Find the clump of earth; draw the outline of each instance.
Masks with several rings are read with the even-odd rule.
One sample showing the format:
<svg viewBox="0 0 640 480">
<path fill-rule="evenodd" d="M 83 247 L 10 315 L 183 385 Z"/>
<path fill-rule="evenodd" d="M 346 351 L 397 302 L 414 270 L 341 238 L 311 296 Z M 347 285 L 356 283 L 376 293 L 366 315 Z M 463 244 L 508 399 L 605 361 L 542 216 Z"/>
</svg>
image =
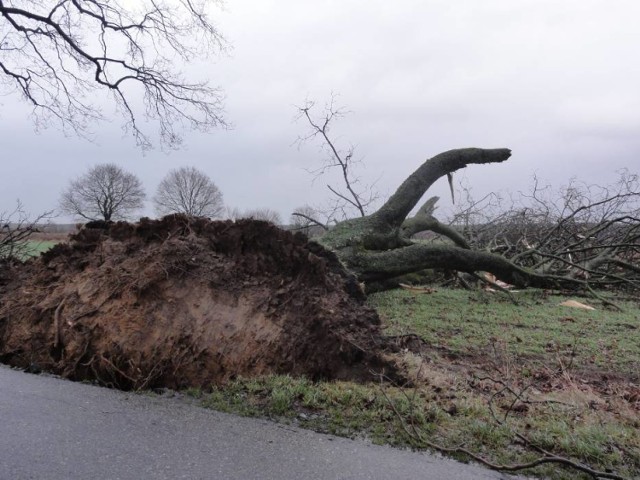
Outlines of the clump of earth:
<svg viewBox="0 0 640 480">
<path fill-rule="evenodd" d="M 384 352 L 388 346 L 380 332 L 380 321 L 375 311 L 364 304 L 364 297 L 355 278 L 344 270 L 334 255 L 299 234 L 284 231 L 266 222 L 248 220 L 219 222 L 174 215 L 158 220 L 143 219 L 138 223 L 90 224 L 38 258 L 17 265 L 0 267 L 0 362 L 34 371 L 45 370 L 73 380 L 90 380 L 121 389 L 207 387 L 241 376 L 246 377 L 274 373 L 287 373 L 317 379 L 367 380 L 382 372 L 393 379 L 398 373 Z"/>
</svg>

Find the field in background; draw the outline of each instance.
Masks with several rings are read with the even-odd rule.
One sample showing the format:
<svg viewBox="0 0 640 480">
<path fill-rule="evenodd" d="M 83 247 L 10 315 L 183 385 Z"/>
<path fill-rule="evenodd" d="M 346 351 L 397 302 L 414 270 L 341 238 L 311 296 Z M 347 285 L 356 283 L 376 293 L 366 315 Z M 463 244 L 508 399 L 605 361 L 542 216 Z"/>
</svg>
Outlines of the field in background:
<svg viewBox="0 0 640 480">
<path fill-rule="evenodd" d="M 640 476 L 640 305 L 636 302 L 621 302 L 624 312 L 613 311 L 587 299 L 576 299 L 596 306 L 594 312 L 557 305 L 566 298 L 535 290 L 514 294 L 519 304 L 515 306 L 507 297 L 495 293 L 440 289 L 432 293 L 393 291 L 371 296 L 369 302 L 379 310 L 388 336 L 394 337 L 400 349 L 399 360 L 410 373 L 414 387 L 379 384 L 360 385 L 346 382 L 314 382 L 283 376 L 271 376 L 259 379 L 239 379 L 210 393 L 192 392 L 207 407 L 248 415 L 264 416 L 325 432 L 352 437 L 365 437 L 374 442 L 418 448 L 440 447 L 467 449 L 495 463 L 522 463 L 542 455 L 524 444 L 523 438 L 539 448 L 601 470 L 614 471 L 628 479 Z M 523 472 L 558 479 L 592 478 L 555 464 L 547 464 Z"/>
<path fill-rule="evenodd" d="M 27 242 L 26 256 L 31 257 L 37 256 L 53 247 L 55 245 L 61 242 L 52 240 L 31 240 Z"/>
<path fill-rule="evenodd" d="M 27 242 L 26 249 L 26 257 L 33 257 L 37 256 L 53 247 L 55 245 L 62 242 L 66 242 L 69 234 L 64 232 L 37 232 L 32 235 Z"/>
</svg>

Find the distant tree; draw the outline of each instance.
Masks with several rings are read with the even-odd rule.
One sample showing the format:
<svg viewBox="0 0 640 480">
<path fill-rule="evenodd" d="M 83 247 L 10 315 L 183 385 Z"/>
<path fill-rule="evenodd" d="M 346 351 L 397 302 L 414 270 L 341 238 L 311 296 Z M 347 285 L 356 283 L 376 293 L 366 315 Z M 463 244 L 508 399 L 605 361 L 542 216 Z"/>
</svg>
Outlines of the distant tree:
<svg viewBox="0 0 640 480">
<path fill-rule="evenodd" d="M 126 172 L 115 164 L 101 164 L 92 168 L 84 175 L 70 182 L 66 190 L 61 194 L 60 207 L 63 212 L 88 220 L 99 220 L 110 221 L 128 218 L 137 210 L 141 209 L 144 205 L 145 193 L 140 180 L 133 174 Z"/>
<path fill-rule="evenodd" d="M 152 144 L 136 120 L 141 116 L 158 122 L 161 143 L 170 147 L 179 146 L 181 139 L 179 128 L 185 126 L 205 132 L 225 123 L 222 117 L 222 93 L 203 82 L 185 81 L 175 60 L 189 61 L 197 57 L 206 57 L 225 48 L 225 41 L 208 18 L 208 6 L 218 4 L 218 0 L 0 0 L 0 94 L 17 92 L 32 106 L 36 125 L 46 125 L 56 121 L 66 131 L 86 136 L 90 123 L 103 118 L 104 105 L 97 100 L 100 90 L 110 96 L 124 117 L 125 127 L 143 148 Z"/>
<path fill-rule="evenodd" d="M 223 197 L 219 189 L 207 175 L 193 167 L 181 167 L 170 172 L 161 182 L 153 199 L 156 211 L 161 215 L 166 215 L 172 213 L 183 213 L 191 216 L 217 218 L 222 216 L 224 212 Z"/>
<path fill-rule="evenodd" d="M 282 225 L 283 223 L 282 218 L 278 212 L 269 208 L 259 208 L 242 211 L 236 207 L 227 207 L 224 217 L 231 220 L 236 221 L 240 219 L 248 219 L 268 221 L 277 225 Z"/>
<path fill-rule="evenodd" d="M 280 215 L 277 211 L 267 208 L 259 208 L 245 211 L 240 218 L 245 218 L 250 219 L 267 221 L 277 225 L 281 225 L 283 223 Z"/>
</svg>

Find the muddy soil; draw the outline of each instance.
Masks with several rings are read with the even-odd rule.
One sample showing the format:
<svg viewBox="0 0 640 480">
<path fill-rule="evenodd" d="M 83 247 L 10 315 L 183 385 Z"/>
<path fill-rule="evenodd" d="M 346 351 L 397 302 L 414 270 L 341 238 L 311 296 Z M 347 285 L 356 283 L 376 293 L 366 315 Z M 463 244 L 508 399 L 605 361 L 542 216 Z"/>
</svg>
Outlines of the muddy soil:
<svg viewBox="0 0 640 480">
<path fill-rule="evenodd" d="M 385 357 L 386 344 L 379 331 L 380 320 L 374 310 L 364 305 L 364 297 L 356 280 L 345 271 L 333 255 L 305 238 L 260 221 L 216 222 L 173 215 L 159 220 L 142 219 L 139 223 L 91 224 L 38 258 L 19 265 L 0 267 L 0 361 L 33 371 L 46 370 L 74 380 L 90 380 L 122 389 L 206 387 L 237 377 L 274 373 L 305 375 L 313 379 L 371 379 L 377 371 L 398 378 L 395 368 Z"/>
</svg>

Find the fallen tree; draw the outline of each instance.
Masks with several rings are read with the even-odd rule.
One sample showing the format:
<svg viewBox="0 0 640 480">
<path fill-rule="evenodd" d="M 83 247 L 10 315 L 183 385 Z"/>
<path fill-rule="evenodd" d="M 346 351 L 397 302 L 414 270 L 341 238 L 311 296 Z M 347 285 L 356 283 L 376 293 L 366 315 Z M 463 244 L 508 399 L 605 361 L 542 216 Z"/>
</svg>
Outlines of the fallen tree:
<svg viewBox="0 0 640 480">
<path fill-rule="evenodd" d="M 489 272 L 503 282 L 520 287 L 559 288 L 580 288 L 591 290 L 593 280 L 561 269 L 550 268 L 547 261 L 537 269 L 535 264 L 517 261 L 529 258 L 534 254 L 515 256 L 510 259 L 501 254 L 486 250 L 474 250 L 462 234 L 454 227 L 439 222 L 433 215 L 436 198 L 430 198 L 414 217 L 406 218 L 435 181 L 471 164 L 484 164 L 505 162 L 511 155 L 511 151 L 505 148 L 495 149 L 466 148 L 447 151 L 427 160 L 412 174 L 406 179 L 384 205 L 373 214 L 340 222 L 318 240 L 322 245 L 335 252 L 342 262 L 364 283 L 367 290 L 378 290 L 389 284 L 388 280 L 427 269 L 446 269 L 476 274 L 481 271 Z M 637 275 L 639 269 L 636 262 L 611 260 L 615 257 L 615 250 L 608 249 L 606 264 L 614 265 L 617 270 L 602 273 L 607 278 L 637 285 L 637 278 L 626 278 L 619 273 L 626 270 Z M 453 243 L 428 244 L 411 239 L 412 234 L 429 229 L 448 239 Z M 560 259 L 562 265 L 570 264 L 578 270 L 592 270 L 595 264 L 583 265 Z M 627 242 L 633 247 L 633 242 L 637 243 L 637 236 L 627 236 Z M 632 232 L 638 232 L 638 220 L 632 217 L 635 222 L 630 228 Z M 558 234 L 559 228 L 549 231 L 549 239 Z"/>
</svg>

